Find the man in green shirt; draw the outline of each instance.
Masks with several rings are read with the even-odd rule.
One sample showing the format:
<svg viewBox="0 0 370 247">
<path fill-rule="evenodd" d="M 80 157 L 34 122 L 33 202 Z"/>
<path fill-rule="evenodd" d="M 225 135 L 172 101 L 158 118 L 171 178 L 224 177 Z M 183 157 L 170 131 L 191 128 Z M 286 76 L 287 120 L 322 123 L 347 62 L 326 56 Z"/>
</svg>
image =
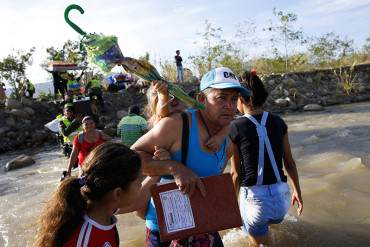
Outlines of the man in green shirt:
<svg viewBox="0 0 370 247">
<path fill-rule="evenodd" d="M 129 147 L 138 140 L 141 136 L 147 132 L 147 122 L 144 118 L 140 116 L 140 108 L 136 105 L 130 107 L 128 111 L 129 115 L 122 118 L 117 127 L 117 135 L 120 137 L 123 144 Z"/>
</svg>

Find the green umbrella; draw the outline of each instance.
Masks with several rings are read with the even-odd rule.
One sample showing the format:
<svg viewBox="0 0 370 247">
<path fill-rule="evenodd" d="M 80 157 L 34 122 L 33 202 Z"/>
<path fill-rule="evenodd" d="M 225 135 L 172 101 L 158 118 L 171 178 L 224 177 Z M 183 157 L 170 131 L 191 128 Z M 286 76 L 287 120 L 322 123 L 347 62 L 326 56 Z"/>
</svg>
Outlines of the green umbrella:
<svg viewBox="0 0 370 247">
<path fill-rule="evenodd" d="M 163 79 L 158 72 L 155 67 L 146 61 L 139 60 L 123 56 L 118 44 L 118 39 L 114 36 L 105 36 L 101 34 L 88 34 L 69 19 L 69 12 L 74 9 L 78 10 L 82 15 L 85 11 L 79 6 L 75 4 L 71 4 L 65 9 L 64 16 L 66 22 L 77 32 L 83 36 L 81 43 L 85 48 L 92 63 L 97 65 L 105 72 L 109 72 L 115 65 L 121 65 L 128 71 L 135 74 L 148 81 L 159 80 L 165 81 L 168 85 L 169 93 L 190 107 L 201 109 L 205 108 L 204 106 L 186 94 L 180 87 L 173 83 Z"/>
</svg>

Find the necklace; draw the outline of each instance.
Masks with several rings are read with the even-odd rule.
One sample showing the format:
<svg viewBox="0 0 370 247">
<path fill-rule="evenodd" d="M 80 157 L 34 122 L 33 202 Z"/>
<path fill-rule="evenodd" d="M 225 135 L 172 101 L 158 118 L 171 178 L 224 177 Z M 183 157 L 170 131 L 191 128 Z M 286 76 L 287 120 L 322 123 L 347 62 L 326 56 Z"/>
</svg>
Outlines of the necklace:
<svg viewBox="0 0 370 247">
<path fill-rule="evenodd" d="M 218 153 L 218 151 L 212 153 L 215 155 L 215 156 L 217 160 L 217 165 L 218 163 L 219 167 L 223 167 L 223 164 L 220 163 L 223 159 L 226 152 L 226 148 L 224 148 L 222 154 L 221 158 L 219 158 Z M 202 122 L 205 127 L 208 134 L 209 139 L 212 136 L 209 130 L 208 126 L 205 121 L 204 117 L 202 115 L 201 111 L 199 111 L 200 118 Z M 221 147 L 224 145 L 226 145 L 224 142 Z"/>
</svg>

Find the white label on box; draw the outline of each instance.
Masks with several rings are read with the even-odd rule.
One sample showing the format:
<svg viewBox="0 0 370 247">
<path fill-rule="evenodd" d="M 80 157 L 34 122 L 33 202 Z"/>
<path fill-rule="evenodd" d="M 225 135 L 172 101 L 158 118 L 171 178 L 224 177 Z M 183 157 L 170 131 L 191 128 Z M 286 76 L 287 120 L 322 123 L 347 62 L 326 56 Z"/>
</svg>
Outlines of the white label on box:
<svg viewBox="0 0 370 247">
<path fill-rule="evenodd" d="M 168 233 L 170 233 L 193 228 L 195 227 L 195 223 L 191 206 L 188 196 L 183 194 L 180 190 L 176 189 L 175 190 L 167 191 L 159 193 L 159 195 L 163 209 L 166 227 Z"/>
</svg>

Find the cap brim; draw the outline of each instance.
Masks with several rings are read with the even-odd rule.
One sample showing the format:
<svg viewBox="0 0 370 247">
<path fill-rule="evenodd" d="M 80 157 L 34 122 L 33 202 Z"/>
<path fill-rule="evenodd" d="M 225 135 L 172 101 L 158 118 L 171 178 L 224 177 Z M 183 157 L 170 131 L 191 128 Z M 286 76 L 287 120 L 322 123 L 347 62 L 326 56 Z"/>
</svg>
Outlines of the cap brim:
<svg viewBox="0 0 370 247">
<path fill-rule="evenodd" d="M 229 83 L 225 82 L 226 83 L 219 83 L 209 86 L 210 88 L 221 89 L 234 89 L 241 93 L 243 97 L 249 97 L 251 96 L 251 92 L 247 89 L 240 85 L 241 86 L 238 86 L 233 83 Z"/>
</svg>

